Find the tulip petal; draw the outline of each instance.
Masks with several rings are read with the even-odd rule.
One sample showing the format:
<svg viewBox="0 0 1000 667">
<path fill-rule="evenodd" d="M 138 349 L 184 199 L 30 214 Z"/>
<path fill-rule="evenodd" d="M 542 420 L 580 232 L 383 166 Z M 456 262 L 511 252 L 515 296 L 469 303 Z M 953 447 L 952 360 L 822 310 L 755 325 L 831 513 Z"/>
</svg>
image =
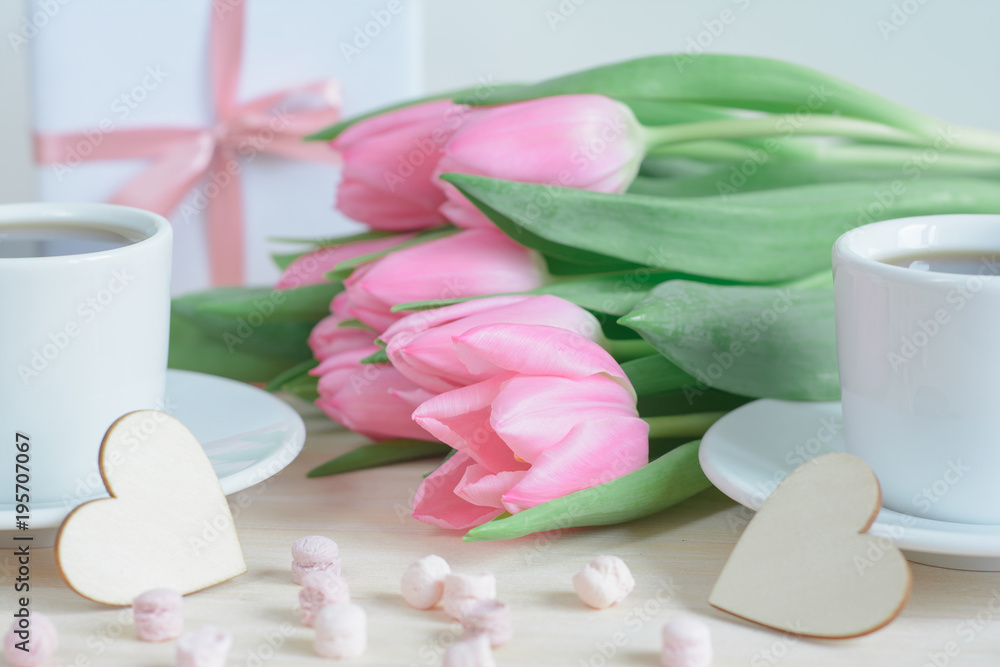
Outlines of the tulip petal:
<svg viewBox="0 0 1000 667">
<path fill-rule="evenodd" d="M 495 227 L 494 223 L 462 194 L 453 184 L 438 180 L 436 182 L 448 198 L 438 209 L 439 214 L 454 225 L 466 229 L 487 229 Z M 446 170 L 440 173 L 451 173 Z"/>
<path fill-rule="evenodd" d="M 381 331 L 406 314 L 390 312 L 393 305 L 413 301 L 481 296 L 501 292 L 521 292 L 540 286 L 542 282 L 541 272 L 532 253 L 496 229 L 467 231 L 399 250 L 354 271 L 344 283 L 350 312 L 363 322 Z"/>
<path fill-rule="evenodd" d="M 462 479 L 454 490 L 455 494 L 473 504 L 488 507 L 492 507 L 503 510 L 502 496 L 524 477 L 527 471 L 505 471 L 498 473 L 492 473 L 482 465 L 474 464 L 466 469 Z"/>
<path fill-rule="evenodd" d="M 365 276 L 363 289 L 376 298 L 388 304 L 395 304 L 421 300 L 471 297 L 507 291 L 518 292 L 538 287 L 541 283 L 541 275 L 530 252 L 496 229 L 467 231 L 418 245 L 390 254 L 371 265 L 371 269 Z M 361 282 L 352 275 L 344 284 L 348 289 L 351 282 Z"/>
<path fill-rule="evenodd" d="M 433 348 L 412 350 L 395 348 L 391 350 L 387 347 L 387 353 L 393 365 L 412 381 L 437 393 L 441 393 L 459 388 L 475 381 L 475 379 L 469 379 L 469 373 L 454 373 L 447 370 L 454 365 L 461 365 L 453 353 L 449 355 L 448 351 Z"/>
<path fill-rule="evenodd" d="M 455 338 L 455 348 L 460 360 L 475 374 L 479 369 L 493 366 L 527 375 L 546 375 L 570 378 L 580 378 L 599 373 L 607 375 L 624 387 L 635 400 L 635 392 L 625 373 L 611 355 L 594 342 L 576 333 L 557 327 L 543 325 L 494 324 L 477 327 Z"/>
<path fill-rule="evenodd" d="M 499 307 L 522 302 L 533 297 L 525 295 L 509 295 L 473 299 L 447 306 L 431 309 L 410 314 L 385 331 L 381 339 L 388 343 L 392 338 L 398 335 L 406 335 L 411 338 L 416 335 L 425 331 L 457 320 L 484 312 L 489 312 Z"/>
<path fill-rule="evenodd" d="M 476 463 L 470 455 L 458 451 L 423 481 L 415 494 L 413 516 L 422 522 L 450 529 L 466 529 L 490 520 L 502 513 L 502 509 L 481 506 L 471 503 L 457 495 L 454 490 L 462 480 L 467 469 Z"/>
<path fill-rule="evenodd" d="M 517 376 L 507 382 L 492 403 L 490 423 L 493 429 L 517 457 L 533 464 L 550 448 L 562 442 L 577 425 L 584 421 L 613 417 L 638 417 L 635 402 L 624 388 L 602 373 L 580 379 L 571 379 L 549 376 Z"/>
<path fill-rule="evenodd" d="M 527 469 L 528 464 L 515 459 L 512 452 L 490 426 L 490 404 L 512 374 L 504 374 L 485 381 L 440 394 L 421 404 L 413 413 L 413 420 L 436 438 L 460 451 L 467 453 L 477 462 L 492 472 Z"/>
<path fill-rule="evenodd" d="M 345 174 L 338 186 L 336 197 L 336 208 L 349 218 L 366 222 L 371 228 L 383 231 L 408 231 L 424 229 L 442 224 L 446 219 L 440 210 L 431 206 L 437 199 L 432 197 L 428 203 L 399 192 L 393 197 L 374 190 L 371 186 Z"/>
<path fill-rule="evenodd" d="M 489 227 L 493 224 L 455 187 L 440 180 L 441 175 L 447 173 L 469 174 L 530 183 L 557 183 L 562 186 L 618 193 L 634 180 L 644 153 L 645 133 L 628 106 L 607 97 L 593 94 L 579 94 L 548 97 L 489 108 L 473 118 L 450 139 L 438 162 L 432 177 L 448 199 L 439 208 L 441 215 L 458 226 L 471 229 Z"/>
<path fill-rule="evenodd" d="M 610 481 L 640 468 L 648 462 L 648 423 L 637 417 L 614 417 L 581 422 L 569 433 L 565 440 L 542 453 L 524 477 L 502 497 L 506 510 L 514 513 L 556 498 Z"/>
<path fill-rule="evenodd" d="M 276 285 L 276 289 L 284 289 L 328 282 L 324 275 L 340 263 L 360 256 L 385 250 L 413 238 L 414 234 L 402 234 L 389 237 L 334 246 L 323 247 L 295 259 L 286 269 Z"/>
<path fill-rule="evenodd" d="M 346 318 L 330 315 L 321 320 L 313 329 L 308 339 L 308 343 L 316 359 L 323 360 L 339 352 L 363 347 L 371 348 L 374 332 L 366 329 L 339 326 Z"/>
<path fill-rule="evenodd" d="M 450 325 L 459 322 L 462 330 L 490 321 L 504 321 L 510 310 L 503 307 L 524 303 L 534 297 L 520 295 L 478 298 L 448 306 L 413 313 L 394 323 L 380 337 L 386 344 L 386 352 L 395 367 L 407 377 L 419 385 L 438 393 L 448 391 L 477 381 L 457 359 L 452 348 Z M 482 321 L 474 318 L 478 315 L 485 317 Z"/>
<path fill-rule="evenodd" d="M 414 105 L 375 116 L 357 123 L 345 130 L 332 144 L 333 148 L 341 152 L 343 160 L 342 177 L 337 189 L 336 205 L 341 212 L 376 229 L 389 230 L 413 230 L 438 225 L 444 218 L 437 209 L 447 198 L 432 178 L 443 147 L 464 119 L 479 113 L 443 100 Z"/>
<path fill-rule="evenodd" d="M 343 151 L 355 146 L 360 142 L 400 128 L 437 121 L 444 121 L 458 109 L 464 109 L 445 99 L 408 106 L 400 109 L 377 115 L 354 124 L 342 132 L 331 144 L 336 151 Z"/>
<path fill-rule="evenodd" d="M 387 344 L 386 351 L 394 366 L 414 382 L 436 392 L 443 392 L 482 380 L 500 372 L 498 367 L 488 364 L 479 365 L 474 373 L 458 359 L 453 346 L 453 337 L 481 325 L 497 323 L 546 324 L 556 326 L 594 338 L 600 334 L 600 325 L 592 314 L 569 301 L 549 295 L 533 296 L 518 295 L 478 299 L 439 308 L 414 313 L 398 321 L 380 336 Z"/>
<path fill-rule="evenodd" d="M 582 94 L 550 97 L 493 107 L 473 119 L 448 142 L 438 166 L 438 174 L 450 172 L 476 174 L 526 182 L 555 182 L 572 187 L 587 188 L 589 183 L 604 179 L 643 152 L 641 129 L 630 109 L 622 103 L 600 95 Z"/>
<path fill-rule="evenodd" d="M 379 350 L 378 345 L 369 345 L 336 353 L 322 361 L 319 366 L 311 371 L 312 375 L 319 376 L 318 389 L 320 395 L 316 403 L 330 418 L 348 428 L 375 440 L 398 438 L 428 439 L 427 432 L 413 422 L 411 416 L 417 401 L 428 396 L 427 392 L 413 384 L 388 364 L 361 364 L 359 360 Z"/>
</svg>

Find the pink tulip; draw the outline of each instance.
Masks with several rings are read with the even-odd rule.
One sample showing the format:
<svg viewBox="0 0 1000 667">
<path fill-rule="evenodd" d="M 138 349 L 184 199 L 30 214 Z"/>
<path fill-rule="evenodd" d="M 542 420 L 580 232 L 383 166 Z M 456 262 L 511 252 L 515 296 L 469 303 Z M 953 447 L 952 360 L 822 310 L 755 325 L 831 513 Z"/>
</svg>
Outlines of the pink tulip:
<svg viewBox="0 0 1000 667">
<path fill-rule="evenodd" d="M 440 157 L 441 149 L 472 112 L 447 100 L 441 100 L 412 106 L 376 116 L 352 125 L 333 141 L 332 147 L 342 153 L 343 165 L 341 180 L 337 192 L 337 208 L 348 216 L 381 230 L 416 230 L 443 223 L 438 207 L 444 202 L 444 194 L 436 187 L 431 178 Z"/>
<path fill-rule="evenodd" d="M 318 388 L 320 396 L 315 402 L 330 418 L 348 428 L 374 440 L 398 438 L 431 439 L 425 431 L 412 421 L 411 414 L 415 407 L 433 395 L 418 387 L 404 377 L 389 364 L 361 364 L 360 360 L 378 351 L 380 347 L 372 342 L 372 331 L 367 331 L 367 344 L 341 350 L 327 357 L 311 374 L 320 377 Z"/>
<path fill-rule="evenodd" d="M 331 314 L 319 322 L 313 329 L 308 339 L 308 343 L 316 359 L 322 361 L 333 355 L 346 350 L 352 350 L 364 346 L 371 346 L 374 334 L 371 329 L 348 326 L 342 326 L 344 322 L 352 318 Z M 334 314 L 338 309 L 334 306 Z"/>
<path fill-rule="evenodd" d="M 324 275 L 340 263 L 365 255 L 389 249 L 412 238 L 414 234 L 400 234 L 382 238 L 339 245 L 323 247 L 295 259 L 286 269 L 276 285 L 277 289 L 287 289 L 328 282 Z"/>
<path fill-rule="evenodd" d="M 436 393 L 447 391 L 480 381 L 500 371 L 492 368 L 488 373 L 472 373 L 459 359 L 453 347 L 453 338 L 481 325 L 498 323 L 551 325 L 572 331 L 594 341 L 601 333 L 599 322 L 587 311 L 566 300 L 552 296 L 502 296 L 477 299 L 441 308 L 413 313 L 393 324 L 380 337 L 386 344 L 387 353 L 394 367 L 415 383 Z"/>
<path fill-rule="evenodd" d="M 532 252 L 516 243 L 496 229 L 467 231 L 393 252 L 385 257 L 356 269 L 345 282 L 346 310 L 356 318 L 378 331 L 382 331 L 407 313 L 391 313 L 392 306 L 414 301 L 461 298 L 508 292 L 520 292 L 539 287 L 542 283 L 542 273 Z"/>
<path fill-rule="evenodd" d="M 468 122 L 448 143 L 434 173 L 435 177 L 450 172 L 485 176 L 522 182 L 540 183 L 610 193 L 623 192 L 635 178 L 645 151 L 645 132 L 627 106 L 604 96 L 585 94 L 543 98 L 489 108 Z M 440 208 L 444 217 L 458 226 L 470 228 L 492 226 L 491 222 L 452 185 L 438 180 L 448 199 Z"/>
<path fill-rule="evenodd" d="M 414 518 L 447 528 L 464 529 L 483 523 L 505 511 L 514 513 L 564 495 L 604 483 L 642 467 L 648 460 L 648 424 L 638 417 L 635 392 L 620 366 L 597 343 L 565 329 L 542 325 L 496 324 L 479 326 L 455 338 L 455 352 L 472 373 L 499 368 L 499 373 L 481 382 L 443 393 L 422 403 L 413 414 L 414 420 L 437 438 L 459 451 L 422 483 L 414 499 Z"/>
</svg>

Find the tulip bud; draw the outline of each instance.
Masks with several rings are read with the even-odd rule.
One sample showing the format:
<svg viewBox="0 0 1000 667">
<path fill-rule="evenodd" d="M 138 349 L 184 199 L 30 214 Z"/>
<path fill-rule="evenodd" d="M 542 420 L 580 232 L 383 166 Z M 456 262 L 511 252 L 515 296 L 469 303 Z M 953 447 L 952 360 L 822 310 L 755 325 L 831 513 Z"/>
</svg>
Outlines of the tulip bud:
<svg viewBox="0 0 1000 667">
<path fill-rule="evenodd" d="M 459 451 L 425 480 L 414 497 L 414 517 L 425 522 L 453 529 L 465 529 L 487 521 L 506 511 L 512 513 L 618 478 L 647 464 L 649 425 L 638 416 L 634 390 L 618 363 L 596 343 L 575 333 L 551 326 L 499 323 L 480 326 L 454 338 L 454 354 L 471 370 L 492 368 L 498 371 L 486 380 L 437 395 L 418 406 L 412 418 L 434 436 Z"/>
<path fill-rule="evenodd" d="M 542 272 L 533 253 L 495 229 L 466 231 L 396 251 L 378 260 L 356 269 L 345 282 L 346 310 L 354 317 L 381 332 L 407 313 L 390 311 L 394 305 L 423 300 L 443 300 L 510 292 L 522 292 L 542 285 Z"/>
<path fill-rule="evenodd" d="M 609 193 L 623 192 L 634 180 L 645 151 L 645 132 L 627 105 L 600 95 L 584 94 L 543 98 L 489 108 L 463 126 L 448 143 L 434 173 L 435 178 L 444 173 L 472 174 L 507 180 L 576 188 Z M 448 196 L 440 210 L 445 218 L 459 226 L 468 228 L 493 226 L 491 222 L 452 185 L 438 179 L 437 183 Z"/>
<path fill-rule="evenodd" d="M 411 420 L 411 414 L 415 407 L 433 395 L 418 387 L 404 377 L 389 364 L 362 364 L 361 360 L 381 349 L 371 341 L 372 332 L 368 331 L 368 342 L 364 345 L 340 351 L 326 358 L 311 374 L 320 378 L 318 384 L 319 397 L 315 402 L 331 419 L 350 429 L 375 440 L 402 438 L 429 440 L 428 434 Z"/>
<path fill-rule="evenodd" d="M 357 257 L 386 250 L 412 238 L 413 234 L 400 234 L 382 238 L 339 245 L 323 247 L 298 257 L 287 267 L 276 285 L 276 289 L 287 289 L 328 282 L 325 275 L 339 264 Z"/>
<path fill-rule="evenodd" d="M 337 190 L 337 208 L 346 215 L 381 230 L 416 230 L 441 224 L 443 219 L 438 209 L 446 197 L 431 179 L 443 147 L 457 129 L 475 112 L 444 99 L 411 106 L 363 120 L 350 127 L 333 141 L 332 147 L 342 153 L 343 161 L 341 180 Z"/>
<path fill-rule="evenodd" d="M 449 306 L 413 313 L 393 324 L 380 337 L 386 344 L 386 351 L 395 368 L 418 385 L 437 393 L 453 389 L 486 379 L 494 372 L 472 372 L 458 357 L 453 348 L 454 338 L 480 325 L 497 323 L 520 324 L 541 324 L 559 327 L 593 340 L 601 336 L 600 324 L 592 314 L 577 305 L 557 297 L 544 295 L 540 296 L 501 296 L 473 300 Z"/>
</svg>

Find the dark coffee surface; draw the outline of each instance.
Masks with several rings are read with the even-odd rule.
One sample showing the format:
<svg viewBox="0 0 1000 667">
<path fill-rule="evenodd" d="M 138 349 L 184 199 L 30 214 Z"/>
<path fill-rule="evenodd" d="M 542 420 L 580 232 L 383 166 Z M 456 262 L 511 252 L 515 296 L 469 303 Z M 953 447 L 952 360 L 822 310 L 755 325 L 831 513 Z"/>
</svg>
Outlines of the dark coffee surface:
<svg viewBox="0 0 1000 667">
<path fill-rule="evenodd" d="M 915 270 L 946 273 L 974 275 L 1000 275 L 1000 251 L 958 251 L 926 252 L 914 253 L 880 260 L 885 263 Z"/>
<path fill-rule="evenodd" d="M 0 225 L 0 258 L 49 257 L 101 252 L 133 244 L 140 240 L 128 230 L 110 226 L 100 226 L 64 225 L 45 223 Z"/>
</svg>

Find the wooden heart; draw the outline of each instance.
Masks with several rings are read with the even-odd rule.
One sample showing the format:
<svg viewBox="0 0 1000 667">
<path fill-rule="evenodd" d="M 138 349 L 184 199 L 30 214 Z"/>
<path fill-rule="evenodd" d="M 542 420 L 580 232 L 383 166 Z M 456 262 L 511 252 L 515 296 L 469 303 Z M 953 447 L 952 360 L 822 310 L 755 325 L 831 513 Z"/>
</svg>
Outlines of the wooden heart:
<svg viewBox="0 0 1000 667">
<path fill-rule="evenodd" d="M 763 504 L 742 535 L 708 598 L 713 606 L 756 623 L 800 635 L 829 638 L 843 638 L 864 635 L 885 626 L 899 614 L 909 597 L 911 586 L 911 569 L 900 551 L 886 539 L 865 534 L 881 508 L 881 493 L 876 476 L 865 462 L 850 454 L 834 453 L 815 458 L 790 474 Z"/>
<path fill-rule="evenodd" d="M 65 519 L 59 531 L 55 548 L 56 561 L 65 583 L 85 597 L 104 604 L 129 605 L 137 594 L 153 588 L 171 588 L 185 594 L 217 584 L 246 572 L 246 565 L 230 510 L 216 474 L 198 440 L 180 421 L 160 411 L 146 410 L 125 414 L 108 429 L 99 453 L 100 472 L 111 498 L 91 501 L 78 507 Z"/>
</svg>

